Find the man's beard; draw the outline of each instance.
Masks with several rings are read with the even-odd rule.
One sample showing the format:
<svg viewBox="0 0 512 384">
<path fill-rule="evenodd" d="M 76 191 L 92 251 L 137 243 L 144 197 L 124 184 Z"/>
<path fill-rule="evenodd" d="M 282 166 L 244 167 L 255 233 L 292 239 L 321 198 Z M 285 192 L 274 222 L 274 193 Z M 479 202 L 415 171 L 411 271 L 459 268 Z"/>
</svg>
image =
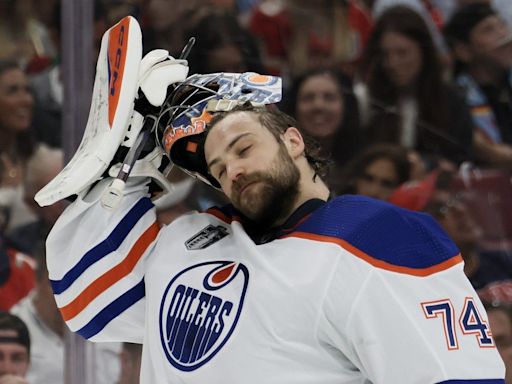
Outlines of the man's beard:
<svg viewBox="0 0 512 384">
<path fill-rule="evenodd" d="M 233 191 L 231 200 L 235 208 L 252 221 L 261 226 L 273 226 L 278 220 L 289 216 L 299 194 L 299 186 L 300 174 L 299 170 L 285 149 L 282 144 L 276 157 L 268 171 L 261 171 L 242 176 L 233 183 Z M 240 195 L 241 189 L 251 183 L 258 183 Z"/>
</svg>

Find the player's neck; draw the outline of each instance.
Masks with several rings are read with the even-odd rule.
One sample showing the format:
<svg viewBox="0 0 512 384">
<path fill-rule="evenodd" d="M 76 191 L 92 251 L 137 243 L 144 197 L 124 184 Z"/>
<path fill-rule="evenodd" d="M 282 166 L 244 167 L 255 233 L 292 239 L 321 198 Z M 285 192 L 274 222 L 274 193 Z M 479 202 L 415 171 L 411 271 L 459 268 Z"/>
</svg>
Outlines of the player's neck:
<svg viewBox="0 0 512 384">
<path fill-rule="evenodd" d="M 293 212 L 307 201 L 313 199 L 320 199 L 326 201 L 328 200 L 330 193 L 329 189 L 323 180 L 311 170 L 311 172 L 308 172 L 302 175 L 300 183 L 300 191 L 298 195 L 289 216 L 285 217 L 285 221 Z"/>
</svg>

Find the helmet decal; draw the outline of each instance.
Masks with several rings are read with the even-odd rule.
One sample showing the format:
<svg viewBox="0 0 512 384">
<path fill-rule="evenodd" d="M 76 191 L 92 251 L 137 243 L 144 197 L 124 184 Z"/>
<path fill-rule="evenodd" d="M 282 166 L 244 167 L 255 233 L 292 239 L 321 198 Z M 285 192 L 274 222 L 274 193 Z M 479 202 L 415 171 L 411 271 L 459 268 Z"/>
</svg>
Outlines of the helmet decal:
<svg viewBox="0 0 512 384">
<path fill-rule="evenodd" d="M 184 81 L 170 90 L 158 119 L 159 125 L 157 136 L 160 145 L 173 163 L 188 173 L 216 187 L 220 187 L 216 180 L 208 174 L 203 152 L 204 138 L 207 127 L 216 112 L 228 111 L 239 105 L 249 102 L 255 105 L 261 105 L 277 103 L 282 99 L 281 78 L 249 72 L 244 74 L 234 73 L 218 73 L 190 76 Z"/>
</svg>

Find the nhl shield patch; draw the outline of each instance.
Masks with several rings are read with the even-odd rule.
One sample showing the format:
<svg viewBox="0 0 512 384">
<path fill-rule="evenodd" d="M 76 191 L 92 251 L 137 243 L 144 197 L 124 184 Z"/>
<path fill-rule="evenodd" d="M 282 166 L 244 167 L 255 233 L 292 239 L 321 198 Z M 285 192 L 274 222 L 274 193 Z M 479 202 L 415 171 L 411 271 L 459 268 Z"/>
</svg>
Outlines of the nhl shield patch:
<svg viewBox="0 0 512 384">
<path fill-rule="evenodd" d="M 160 307 L 160 335 L 162 347 L 169 362 L 176 368 L 183 371 L 192 371 L 200 367 L 211 359 L 221 350 L 232 334 L 238 322 L 242 309 L 249 279 L 248 269 L 243 264 L 230 261 L 217 261 L 198 264 L 185 269 L 173 278 L 168 285 L 163 295 Z"/>
<path fill-rule="evenodd" d="M 186 248 L 189 250 L 196 250 L 203 249 L 213 244 L 228 235 L 228 229 L 220 225 L 215 226 L 210 224 L 185 242 Z"/>
</svg>

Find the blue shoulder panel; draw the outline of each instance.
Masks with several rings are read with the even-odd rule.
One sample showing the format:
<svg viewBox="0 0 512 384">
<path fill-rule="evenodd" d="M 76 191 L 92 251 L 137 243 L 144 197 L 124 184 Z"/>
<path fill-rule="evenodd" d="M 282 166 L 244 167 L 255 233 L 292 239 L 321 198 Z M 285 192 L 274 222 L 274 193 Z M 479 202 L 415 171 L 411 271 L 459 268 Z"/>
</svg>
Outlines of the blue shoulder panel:
<svg viewBox="0 0 512 384">
<path fill-rule="evenodd" d="M 297 228 L 296 232 L 329 237 L 342 240 L 375 259 L 397 266 L 418 269 L 428 268 L 439 264 L 458 255 L 459 251 L 445 232 L 430 215 L 406 210 L 385 202 L 367 197 L 351 195 L 344 195 L 334 199 L 316 211 L 303 223 Z"/>
</svg>

